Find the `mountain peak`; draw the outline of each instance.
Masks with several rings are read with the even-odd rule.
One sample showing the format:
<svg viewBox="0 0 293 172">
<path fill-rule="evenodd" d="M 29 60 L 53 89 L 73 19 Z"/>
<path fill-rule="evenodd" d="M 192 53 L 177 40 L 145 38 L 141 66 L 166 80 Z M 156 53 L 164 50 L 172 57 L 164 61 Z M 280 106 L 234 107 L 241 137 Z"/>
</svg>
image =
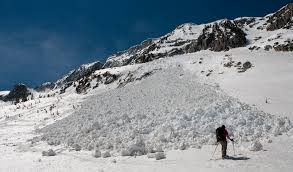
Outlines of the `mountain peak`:
<svg viewBox="0 0 293 172">
<path fill-rule="evenodd" d="M 272 31 L 274 30 L 283 28 L 284 29 L 288 29 L 292 28 L 293 24 L 293 3 L 290 3 L 285 6 L 281 8 L 281 9 L 274 13 L 270 16 L 269 17 L 267 22 L 268 22 L 267 30 Z"/>
</svg>

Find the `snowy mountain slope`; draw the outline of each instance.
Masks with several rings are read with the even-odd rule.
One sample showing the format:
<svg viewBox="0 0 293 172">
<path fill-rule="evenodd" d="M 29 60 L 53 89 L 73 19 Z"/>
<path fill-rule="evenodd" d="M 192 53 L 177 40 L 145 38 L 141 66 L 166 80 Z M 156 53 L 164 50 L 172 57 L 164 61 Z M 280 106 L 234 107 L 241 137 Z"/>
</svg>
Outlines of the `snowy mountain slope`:
<svg viewBox="0 0 293 172">
<path fill-rule="evenodd" d="M 104 68 L 109 68 L 148 62 L 161 58 L 177 55 L 191 53 L 204 50 L 219 51 L 227 51 L 239 47 L 245 47 L 252 51 L 256 51 L 262 49 L 269 51 L 291 51 L 293 50 L 292 17 L 293 12 L 292 4 L 288 4 L 276 12 L 262 17 L 247 17 L 237 18 L 233 20 L 224 19 L 205 24 L 199 24 L 187 23 L 179 26 L 173 31 L 161 37 L 153 39 L 147 39 L 140 44 L 132 47 L 127 50 L 114 54 L 108 58 L 105 64 L 101 64 L 99 61 L 89 64 L 83 65 L 77 69 L 70 72 L 55 82 L 46 83 L 36 88 L 39 91 L 43 91 L 56 88 L 63 88 L 63 92 L 75 82 L 94 73 L 97 70 Z"/>
<path fill-rule="evenodd" d="M 214 143 L 214 129 L 222 124 L 226 124 L 231 130 L 239 142 L 254 141 L 270 135 L 278 135 L 291 129 L 292 125 L 288 120 L 281 118 L 277 118 L 241 103 L 223 93 L 215 87 L 200 83 L 195 75 L 191 75 L 182 69 L 180 63 L 175 67 L 169 66 L 167 70 L 162 69 L 139 83 L 136 83 L 89 98 L 82 104 L 82 108 L 74 114 L 52 125 L 41 130 L 44 134 L 42 139 L 54 144 L 57 143 L 65 143 L 71 146 L 77 144 L 81 146 L 85 149 L 92 149 L 97 146 L 102 150 L 106 149 L 120 152 L 124 149 L 128 150 L 131 146 L 142 142 L 146 149 L 161 145 L 165 149 L 171 149 L 178 148 L 183 144 L 187 146 L 200 146 L 204 144 L 210 144 Z"/>
<path fill-rule="evenodd" d="M 71 85 L 72 85 L 72 83 L 77 81 L 89 75 L 90 75 L 97 70 L 101 69 L 103 65 L 103 64 L 98 61 L 95 62 L 81 65 L 80 67 L 75 70 L 70 71 L 69 73 L 65 75 L 60 79 L 55 82 L 47 82 L 35 88 L 36 91 L 42 92 L 60 88 L 65 89 Z"/>
<path fill-rule="evenodd" d="M 42 92 L 32 91 L 34 97 L 25 102 L 16 103 L 0 101 L 0 153 L 5 156 L 0 157 L 0 171 L 138 171 L 209 171 L 292 171 L 293 133 L 291 121 L 293 120 L 293 88 L 293 52 L 279 52 L 278 45 L 289 45 L 292 40 L 292 29 L 283 23 L 271 31 L 266 31 L 271 17 L 284 16 L 288 25 L 292 21 L 286 17 L 291 8 L 286 6 L 277 12 L 260 18 L 240 18 L 233 20 L 221 20 L 204 25 L 186 24 L 180 26 L 171 33 L 157 39 L 146 40 L 141 44 L 111 57 L 112 68 L 102 68 L 100 63 L 97 68 L 92 68 L 93 64 L 83 65 L 78 69 L 71 72 L 57 82 L 44 84 Z M 215 148 L 214 129 L 224 123 L 236 140 L 236 161 L 209 160 Z M 222 44 L 236 39 L 226 39 L 226 35 L 233 36 L 239 28 L 245 33 L 246 45 L 231 49 L 228 44 Z M 121 157 L 121 151 L 125 155 L 142 154 L 152 151 L 157 151 L 161 148 L 166 152 L 166 159 L 158 162 L 145 156 L 133 157 Z M 107 149 L 113 157 L 96 159 L 91 155 L 97 146 L 104 154 Z M 219 48 L 229 47 L 229 51 L 216 51 L 192 49 L 190 45 Z M 224 40 L 213 39 L 205 44 L 198 44 L 198 37 L 208 37 L 216 33 L 215 39 L 225 35 Z M 41 153 L 51 148 L 58 154 L 54 157 L 43 157 Z M 251 147 L 258 140 L 264 147 L 257 152 L 251 151 Z M 233 149 L 229 142 L 228 154 L 233 156 Z M 82 147 L 82 151 L 74 151 L 78 144 Z M 220 157 L 219 147 L 214 158 Z M 55 87 L 55 83 L 61 83 L 59 87 Z M 230 32 L 228 27 L 236 29 Z M 201 39 L 201 43 L 210 39 Z M 282 51 L 291 49 L 281 48 Z M 265 45 L 272 45 L 271 49 Z"/>
<path fill-rule="evenodd" d="M 150 76 L 130 82 L 120 88 L 119 79 L 107 85 L 101 85 L 93 90 L 95 83 L 87 90 L 88 94 L 76 94 L 73 86 L 69 87 L 65 93 L 60 95 L 56 92 L 42 93 L 33 100 L 15 105 L 5 103 L 0 106 L 1 114 L 6 114 L 0 119 L 1 125 L 1 152 L 5 157 L 0 158 L 1 165 L 0 170 L 30 171 L 34 170 L 39 171 L 78 171 L 86 169 L 90 171 L 102 170 L 107 171 L 135 171 L 138 167 L 143 171 L 193 171 L 197 170 L 208 171 L 236 171 L 256 170 L 263 171 L 290 171 L 292 167 L 292 130 L 280 136 L 274 137 L 282 127 L 284 118 L 279 118 L 260 111 L 253 107 L 254 102 L 250 102 L 254 97 L 258 98 L 268 94 L 270 96 L 281 93 L 279 99 L 269 99 L 272 103 L 267 104 L 263 103 L 265 112 L 272 106 L 275 111 L 280 111 L 284 101 L 291 102 L 290 96 L 293 92 L 289 87 L 292 81 L 292 53 L 285 53 L 262 51 L 249 51 L 245 47 L 227 52 L 216 52 L 204 51 L 161 59 L 149 63 L 126 66 L 96 71 L 95 76 L 107 72 L 127 78 L 129 72 L 138 78 L 146 73 L 153 72 Z M 77 130 L 64 125 L 69 123 L 75 127 L 79 120 L 86 134 L 88 125 L 99 118 L 108 128 L 101 128 L 100 133 L 107 133 L 101 143 L 108 143 L 101 146 L 102 151 L 104 146 L 114 146 L 113 149 L 130 145 L 137 140 L 124 139 L 135 132 L 142 132 L 148 120 L 154 121 L 154 134 L 147 137 L 159 144 L 166 139 L 171 142 L 163 142 L 164 149 L 181 148 L 184 142 L 188 149 L 184 151 L 174 150 L 166 151 L 167 159 L 157 163 L 145 156 L 134 158 L 120 157 L 120 152 L 111 151 L 112 157 L 108 159 L 97 159 L 93 158 L 90 151 L 85 150 L 80 152 L 72 151 L 71 147 L 61 144 L 57 146 L 52 145 L 55 141 L 72 138 L 77 134 L 81 144 L 96 137 L 81 133 Z M 236 156 L 250 158 L 245 161 L 209 161 L 209 160 L 215 146 L 204 146 L 208 143 L 213 143 L 213 136 L 209 134 L 221 121 L 225 122 L 237 140 L 236 149 Z M 43 142 L 27 141 L 36 136 L 41 136 L 34 129 L 46 130 L 48 136 L 54 136 L 47 129 L 51 128 L 56 137 L 49 137 L 50 145 Z M 257 137 L 267 151 L 253 152 L 248 149 L 251 142 L 246 141 Z M 233 67 L 240 61 L 244 64 L 248 59 L 254 66 L 245 72 L 239 73 L 238 67 Z M 56 150 L 57 157 L 42 157 L 41 152 L 50 148 Z M 121 129 L 123 120 L 119 120 L 119 115 L 126 117 L 125 128 L 132 126 L 132 130 L 128 129 L 123 133 Z M 117 140 L 110 136 L 117 132 L 121 139 L 122 143 L 115 147 Z M 227 94 L 235 95 L 252 106 L 245 105 Z M 196 128 L 195 138 L 189 136 L 188 132 L 192 127 Z M 164 123 L 174 127 L 174 136 L 169 128 L 158 125 Z M 202 110 L 195 119 L 197 106 L 201 105 Z M 231 61 L 235 61 L 230 68 L 223 65 Z M 236 110 L 243 107 L 248 108 L 243 113 Z M 228 154 L 232 155 L 233 151 L 230 144 Z M 282 115 L 292 118 L 292 113 Z M 219 147 L 215 157 L 220 157 Z M 275 65 L 283 65 L 284 68 L 276 68 Z M 284 125 L 291 128 L 287 120 Z M 273 127 L 266 131 L 266 125 Z M 63 135 L 58 127 L 64 129 Z M 173 138 L 177 132 L 178 140 Z M 119 111 L 127 113 L 123 116 Z M 92 116 L 96 113 L 102 116 Z M 243 126 L 243 120 L 248 124 Z M 263 121 L 263 126 L 257 123 Z M 53 124 L 43 129 L 47 124 Z M 197 129 L 200 124 L 204 127 Z M 210 101 L 216 103 L 210 105 Z M 126 123 L 129 117 L 130 122 Z M 224 107 L 228 107 L 226 112 Z M 56 124 L 55 120 L 60 120 Z M 114 159 L 118 162 L 113 163 Z"/>
<path fill-rule="evenodd" d="M 109 57 L 104 67 L 113 67 L 136 63 L 142 63 L 163 57 L 195 52 L 208 49 L 214 51 L 220 51 L 227 50 L 238 47 L 245 47 L 252 49 L 257 49 L 261 48 L 269 50 L 273 49 L 277 51 L 292 51 L 292 18 L 293 4 L 289 4 L 276 12 L 263 17 L 252 17 L 238 18 L 234 20 L 223 19 L 211 23 L 198 25 L 190 23 L 184 24 L 176 28 L 174 31 L 159 38 L 143 42 L 141 45 L 135 46 L 126 51 L 115 54 L 113 56 Z"/>
</svg>

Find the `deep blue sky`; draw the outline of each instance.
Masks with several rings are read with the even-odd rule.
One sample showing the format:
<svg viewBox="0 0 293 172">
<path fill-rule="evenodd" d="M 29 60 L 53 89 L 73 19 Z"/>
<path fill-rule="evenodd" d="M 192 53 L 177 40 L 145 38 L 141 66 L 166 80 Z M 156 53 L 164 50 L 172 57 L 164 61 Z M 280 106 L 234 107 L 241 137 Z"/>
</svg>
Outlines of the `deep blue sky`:
<svg viewBox="0 0 293 172">
<path fill-rule="evenodd" d="M 178 25 L 188 22 L 199 23 L 204 23 L 223 18 L 233 19 L 240 16 L 262 16 L 275 11 L 293 0 L 241 0 L 237 1 L 233 0 L 105 0 L 4 0 L 0 0 L 0 90 L 9 89 L 15 84 L 21 82 L 33 87 L 46 81 L 54 81 L 64 74 L 82 64 L 98 60 L 104 62 L 108 55 L 127 48 L 142 41 L 147 38 L 151 38 L 158 37 L 171 31 Z"/>
</svg>

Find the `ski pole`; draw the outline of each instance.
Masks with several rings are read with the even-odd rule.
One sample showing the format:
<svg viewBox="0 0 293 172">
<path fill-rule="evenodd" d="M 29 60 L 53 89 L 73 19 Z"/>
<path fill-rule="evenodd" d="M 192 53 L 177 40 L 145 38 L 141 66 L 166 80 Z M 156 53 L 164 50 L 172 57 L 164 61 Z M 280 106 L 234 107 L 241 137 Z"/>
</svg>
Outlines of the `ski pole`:
<svg viewBox="0 0 293 172">
<path fill-rule="evenodd" d="M 236 156 L 235 152 L 234 141 L 231 143 L 233 144 L 234 156 Z"/>
<path fill-rule="evenodd" d="M 212 160 L 213 157 L 215 153 L 218 146 L 218 142 L 214 151 L 210 160 Z"/>
</svg>

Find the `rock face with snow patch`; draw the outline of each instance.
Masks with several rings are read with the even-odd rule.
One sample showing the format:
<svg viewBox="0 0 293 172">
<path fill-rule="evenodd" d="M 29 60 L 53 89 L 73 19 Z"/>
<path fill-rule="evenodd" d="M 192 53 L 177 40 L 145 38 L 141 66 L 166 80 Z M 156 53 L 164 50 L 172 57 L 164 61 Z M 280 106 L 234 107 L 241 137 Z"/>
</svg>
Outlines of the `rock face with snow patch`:
<svg viewBox="0 0 293 172">
<path fill-rule="evenodd" d="M 36 87 L 36 91 L 42 91 L 51 90 L 55 88 L 61 88 L 61 93 L 64 93 L 66 89 L 72 85 L 75 82 L 85 78 L 91 75 L 97 70 L 98 70 L 102 69 L 103 65 L 101 62 L 98 61 L 93 63 L 81 65 L 78 69 L 71 71 L 66 75 L 62 77 L 62 78 L 55 82 L 48 82 Z"/>
<path fill-rule="evenodd" d="M 35 90 L 41 92 L 48 90 L 51 90 L 55 88 L 55 83 L 51 82 L 45 82 L 47 83 L 43 83 L 42 85 L 36 87 Z"/>
<path fill-rule="evenodd" d="M 231 48 L 241 47 L 245 45 L 246 45 L 246 39 L 245 35 L 246 35 L 235 23 L 229 20 L 224 20 L 218 23 L 216 22 L 210 25 L 205 26 L 202 32 L 203 32 L 198 38 L 198 39 L 194 41 L 190 44 L 186 46 L 185 50 L 189 53 L 196 52 L 196 51 L 209 49 L 212 51 L 219 51 L 228 50 Z"/>
<path fill-rule="evenodd" d="M 38 90 L 44 90 L 48 88 L 61 88 L 61 93 L 62 93 L 75 82 L 83 80 L 97 70 L 102 69 L 149 62 L 157 59 L 162 58 L 205 50 L 216 51 L 225 51 L 234 48 L 247 46 L 248 50 L 255 51 L 259 50 L 262 48 L 266 50 L 285 51 L 293 51 L 292 23 L 293 5 L 290 3 L 275 13 L 262 17 L 244 17 L 233 20 L 225 19 L 206 24 L 199 24 L 187 23 L 179 26 L 171 32 L 161 37 L 154 39 L 148 39 L 139 44 L 132 47 L 127 50 L 114 54 L 109 57 L 104 65 L 99 62 L 83 65 L 79 68 L 71 72 L 53 84 L 45 85 L 38 87 Z M 78 87 L 78 92 L 84 92 L 88 85 L 83 83 L 80 90 Z M 99 87 L 97 85 L 93 87 Z"/>
<path fill-rule="evenodd" d="M 212 51 L 220 51 L 227 50 L 231 48 L 240 47 L 246 45 L 245 33 L 232 21 L 226 19 L 206 25 L 197 25 L 189 23 L 182 25 L 178 27 L 172 32 L 164 36 L 157 39 L 152 39 L 145 41 L 139 45 L 133 47 L 124 52 L 118 53 L 110 57 L 105 64 L 103 68 L 122 66 L 130 64 L 139 63 L 143 63 L 155 60 L 160 58 L 194 52 L 208 49 Z"/>
<path fill-rule="evenodd" d="M 70 83 L 78 80 L 84 77 L 92 74 L 93 72 L 102 68 L 103 64 L 99 62 L 93 62 L 95 63 L 80 66 L 77 70 L 75 70 L 68 75 L 64 80 L 63 82 L 68 83 Z"/>
<path fill-rule="evenodd" d="M 271 31 L 283 28 L 284 29 L 288 29 L 292 28 L 293 24 L 293 3 L 291 3 L 282 8 L 278 11 L 269 17 L 268 21 L 266 21 L 270 24 L 267 26 L 267 30 Z"/>
<path fill-rule="evenodd" d="M 27 85 L 22 84 L 18 84 L 16 85 L 15 85 L 13 89 L 10 92 L 10 93 L 2 98 L 5 101 L 13 101 L 18 102 L 23 101 L 27 101 L 28 96 L 32 94 L 31 93 L 26 86 Z"/>
</svg>

